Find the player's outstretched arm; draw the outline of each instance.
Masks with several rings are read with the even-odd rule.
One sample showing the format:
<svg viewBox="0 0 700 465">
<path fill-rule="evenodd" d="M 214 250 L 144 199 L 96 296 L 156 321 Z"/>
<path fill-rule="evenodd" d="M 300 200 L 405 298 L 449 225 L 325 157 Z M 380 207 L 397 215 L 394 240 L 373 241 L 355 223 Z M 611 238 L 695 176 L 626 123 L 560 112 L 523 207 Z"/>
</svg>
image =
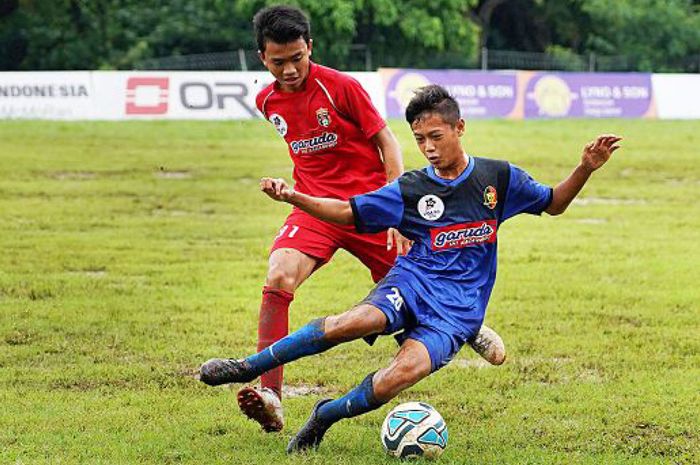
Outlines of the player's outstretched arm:
<svg viewBox="0 0 700 465">
<path fill-rule="evenodd" d="M 297 192 L 292 188 L 282 178 L 262 178 L 260 182 L 260 189 L 270 197 L 277 201 L 282 201 L 293 205 L 319 219 L 330 222 L 343 225 L 350 225 L 354 223 L 354 216 L 349 202 L 335 199 L 315 197 Z"/>
<path fill-rule="evenodd" d="M 551 215 L 558 215 L 564 212 L 572 201 L 578 194 L 593 172 L 605 164 L 610 158 L 613 152 L 619 148 L 618 142 L 623 138 L 613 135 L 601 135 L 584 147 L 580 163 L 568 177 L 554 188 L 552 200 L 549 206 L 545 211 Z"/>
</svg>

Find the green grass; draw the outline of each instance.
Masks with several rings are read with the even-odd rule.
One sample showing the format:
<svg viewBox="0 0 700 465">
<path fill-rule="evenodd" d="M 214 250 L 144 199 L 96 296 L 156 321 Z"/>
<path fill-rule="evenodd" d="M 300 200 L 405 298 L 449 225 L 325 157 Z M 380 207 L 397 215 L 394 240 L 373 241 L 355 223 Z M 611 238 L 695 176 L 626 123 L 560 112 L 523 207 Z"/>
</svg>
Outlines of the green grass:
<svg viewBox="0 0 700 465">
<path fill-rule="evenodd" d="M 263 122 L 0 123 L 0 464 L 221 464 L 318 463 L 355 464 L 398 463 L 383 454 L 377 435 L 385 413 L 400 401 L 425 400 L 440 409 L 450 427 L 450 443 L 441 464 L 700 464 L 700 327 L 698 305 L 700 294 L 700 166 L 697 122 L 609 121 L 469 122 L 466 144 L 472 154 L 510 159 L 544 182 L 557 183 L 575 166 L 583 143 L 602 131 L 625 135 L 624 147 L 590 183 L 563 217 L 517 217 L 501 228 L 499 276 L 486 320 L 505 338 L 510 357 L 503 367 L 486 367 L 467 349 L 453 363 L 378 411 L 336 425 L 316 454 L 287 458 L 283 448 L 321 395 L 337 396 L 389 361 L 396 349 L 389 337 L 370 348 L 359 342 L 293 364 L 285 370 L 290 385 L 317 388 L 317 392 L 285 401 L 288 426 L 282 434 L 265 435 L 236 411 L 234 390 L 202 386 L 192 376 L 199 363 L 213 356 L 246 354 L 255 348 L 257 310 L 269 246 L 288 209 L 257 192 L 257 181 L 262 175 L 290 176 L 290 163 L 280 138 Z M 299 289 L 290 315 L 294 329 L 314 317 L 344 310 L 363 297 L 371 287 L 368 271 L 343 251 Z M 394 122 L 409 168 L 423 165 L 404 123 Z"/>
</svg>

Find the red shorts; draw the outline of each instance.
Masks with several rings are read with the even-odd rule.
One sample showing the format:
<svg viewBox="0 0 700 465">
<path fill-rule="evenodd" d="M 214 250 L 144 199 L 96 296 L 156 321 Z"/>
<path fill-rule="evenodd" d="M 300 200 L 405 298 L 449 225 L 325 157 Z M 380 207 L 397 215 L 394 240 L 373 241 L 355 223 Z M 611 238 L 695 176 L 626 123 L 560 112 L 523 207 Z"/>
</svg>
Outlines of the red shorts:
<svg viewBox="0 0 700 465">
<path fill-rule="evenodd" d="M 396 246 L 387 251 L 387 236 L 386 232 L 375 234 L 359 234 L 351 227 L 344 227 L 324 222 L 302 211 L 295 209 L 288 217 L 277 235 L 269 253 L 281 248 L 288 248 L 295 249 L 319 260 L 321 266 L 329 261 L 338 248 L 343 248 L 360 260 L 370 271 L 374 282 L 378 282 L 385 276 L 393 265 L 396 257 Z"/>
</svg>

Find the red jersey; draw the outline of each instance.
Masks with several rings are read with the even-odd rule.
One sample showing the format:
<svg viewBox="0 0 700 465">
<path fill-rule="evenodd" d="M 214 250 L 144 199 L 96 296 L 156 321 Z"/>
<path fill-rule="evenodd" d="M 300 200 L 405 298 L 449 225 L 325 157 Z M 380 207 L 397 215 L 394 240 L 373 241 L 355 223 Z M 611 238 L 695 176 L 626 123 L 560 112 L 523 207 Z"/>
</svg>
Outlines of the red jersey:
<svg viewBox="0 0 700 465">
<path fill-rule="evenodd" d="M 256 97 L 256 105 L 261 112 L 275 127 L 277 131 L 286 141 L 294 166 L 293 175 L 296 191 L 315 196 L 346 200 L 353 196 L 376 190 L 387 183 L 385 170 L 378 147 L 371 141 L 371 137 L 385 127 L 385 123 L 371 102 L 368 94 L 355 79 L 335 70 L 310 62 L 309 74 L 302 90 L 290 93 L 282 92 L 277 81 L 263 89 Z"/>
</svg>

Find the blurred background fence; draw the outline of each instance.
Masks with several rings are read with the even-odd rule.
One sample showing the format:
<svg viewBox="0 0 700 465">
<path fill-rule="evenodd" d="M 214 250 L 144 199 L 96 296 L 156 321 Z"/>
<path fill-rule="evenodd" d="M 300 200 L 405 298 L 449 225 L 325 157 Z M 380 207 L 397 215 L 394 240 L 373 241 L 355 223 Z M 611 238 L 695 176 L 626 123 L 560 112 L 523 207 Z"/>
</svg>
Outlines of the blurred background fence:
<svg viewBox="0 0 700 465">
<path fill-rule="evenodd" d="M 592 53 L 585 55 L 571 53 L 567 51 L 544 53 L 482 49 L 478 59 L 457 53 L 443 53 L 421 59 L 420 65 L 412 61 L 410 53 L 401 54 L 373 53 L 371 49 L 363 44 L 354 44 L 346 58 L 346 71 L 373 71 L 380 67 L 415 68 L 425 67 L 436 69 L 456 68 L 490 70 L 508 69 L 527 70 L 554 70 L 584 72 L 618 72 L 635 71 L 640 68 L 638 61 L 626 55 L 600 55 Z M 223 70 L 248 71 L 265 70 L 255 51 L 240 49 L 223 52 L 194 54 L 154 58 L 137 62 L 132 69 L 139 70 Z M 673 67 L 682 72 L 693 73 L 700 73 L 700 53 L 677 60 Z"/>
</svg>

